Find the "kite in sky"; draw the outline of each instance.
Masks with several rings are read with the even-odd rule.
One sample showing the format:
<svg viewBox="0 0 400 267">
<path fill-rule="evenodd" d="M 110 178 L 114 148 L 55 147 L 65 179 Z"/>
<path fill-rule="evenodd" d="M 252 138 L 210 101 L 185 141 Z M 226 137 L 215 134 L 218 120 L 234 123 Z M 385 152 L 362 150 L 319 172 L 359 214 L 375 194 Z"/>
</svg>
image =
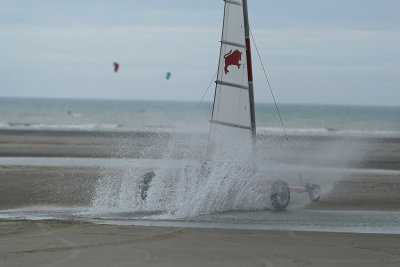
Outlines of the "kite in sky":
<svg viewBox="0 0 400 267">
<path fill-rule="evenodd" d="M 114 72 L 117 72 L 119 68 L 119 63 L 115 62 L 113 63 L 114 65 Z"/>
</svg>

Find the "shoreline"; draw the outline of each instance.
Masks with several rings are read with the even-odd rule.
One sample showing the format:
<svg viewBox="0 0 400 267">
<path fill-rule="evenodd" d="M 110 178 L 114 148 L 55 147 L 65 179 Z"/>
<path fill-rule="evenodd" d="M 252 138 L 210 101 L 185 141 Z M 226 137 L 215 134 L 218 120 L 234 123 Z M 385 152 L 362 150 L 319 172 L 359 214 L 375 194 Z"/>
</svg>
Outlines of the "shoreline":
<svg viewBox="0 0 400 267">
<path fill-rule="evenodd" d="M 136 135 L 160 135 L 169 136 L 179 134 L 187 135 L 194 134 L 208 134 L 208 131 L 200 132 L 195 127 L 193 131 L 185 131 L 182 129 L 177 128 L 170 131 L 162 131 L 158 128 L 150 129 L 92 129 L 51 129 L 53 128 L 45 129 L 11 128 L 10 129 L 4 128 L 0 128 L 0 136 L 3 135 L 51 135 L 55 136 L 62 135 L 76 136 L 83 137 L 81 136 L 113 137 L 132 137 Z M 301 133 L 288 133 L 288 138 L 297 138 L 301 139 L 308 138 L 316 138 L 321 140 L 326 139 L 326 140 L 333 139 L 344 139 L 357 140 L 355 139 L 382 141 L 397 142 L 400 140 L 400 136 L 392 135 L 354 134 L 335 134 L 335 131 L 331 131 L 332 134 L 307 132 Z M 278 140 L 285 140 L 286 138 L 283 133 L 271 131 L 268 134 L 264 133 L 257 133 L 257 138 L 259 140 L 272 138 Z"/>
<path fill-rule="evenodd" d="M 207 135 L 182 133 L 173 134 L 167 133 L 141 132 L 75 131 L 33 130 L 0 130 L 0 157 L 76 157 L 99 158 L 138 158 L 161 159 L 168 153 L 171 159 L 180 159 L 184 158 L 198 160 L 202 160 L 206 152 L 203 144 L 207 144 Z M 346 136 L 340 137 L 318 136 L 289 136 L 291 142 L 287 143 L 285 137 L 277 135 L 267 136 L 261 135 L 257 138 L 259 151 L 265 151 L 259 158 L 267 161 L 307 165 L 311 164 L 319 166 L 400 170 L 400 137 L 352 137 Z M 175 149 L 172 154 L 168 150 L 168 145 L 172 142 Z"/>
</svg>

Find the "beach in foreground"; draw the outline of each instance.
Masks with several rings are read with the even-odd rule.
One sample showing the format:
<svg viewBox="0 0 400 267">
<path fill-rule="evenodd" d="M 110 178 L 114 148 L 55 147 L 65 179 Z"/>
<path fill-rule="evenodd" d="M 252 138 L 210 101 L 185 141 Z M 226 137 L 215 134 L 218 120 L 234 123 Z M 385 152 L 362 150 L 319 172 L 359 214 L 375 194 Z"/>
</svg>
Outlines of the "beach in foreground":
<svg viewBox="0 0 400 267">
<path fill-rule="evenodd" d="M 58 221 L 0 221 L 0 266 L 7 266 L 400 266 L 400 246 L 399 235 L 354 234 L 283 231 L 267 231 L 216 229 L 126 226 L 96 225 L 76 222 Z"/>
<path fill-rule="evenodd" d="M 128 225 L 103 225 L 74 220 L 26 220 L 0 219 L 0 266 L 378 266 L 400 266 L 400 235 L 390 234 L 346 233 L 324 232 L 260 230 L 136 226 Z M 344 149 L 360 148 L 355 154 L 362 155 L 362 160 L 356 161 L 353 157 L 345 162 L 340 154 L 349 154 L 346 150 L 324 161 L 325 167 L 356 168 L 361 172 L 354 172 L 333 181 L 331 191 L 323 196 L 319 202 L 301 206 L 305 211 L 316 210 L 350 211 L 355 210 L 371 211 L 382 210 L 397 213 L 400 209 L 400 176 L 398 172 L 400 145 L 397 139 L 381 139 L 371 138 L 365 141 L 345 141 L 353 146 L 341 144 Z M 0 153 L 3 158 L 44 157 L 143 157 L 160 158 L 161 152 L 148 144 L 156 143 L 161 147 L 169 141 L 165 135 L 137 134 L 112 134 L 33 131 L 1 131 L 0 136 Z M 0 165 L 0 210 L 38 205 L 89 206 L 94 185 L 99 176 L 101 167 L 95 166 L 50 166 L 45 162 L 37 165 L 6 164 Z M 293 152 L 304 148 L 306 143 L 311 145 L 303 154 L 302 160 L 318 155 L 322 148 L 330 147 L 338 143 L 331 138 L 315 138 L 300 138 Z M 322 164 L 321 159 L 312 163 Z M 291 158 L 285 158 L 289 163 Z"/>
</svg>

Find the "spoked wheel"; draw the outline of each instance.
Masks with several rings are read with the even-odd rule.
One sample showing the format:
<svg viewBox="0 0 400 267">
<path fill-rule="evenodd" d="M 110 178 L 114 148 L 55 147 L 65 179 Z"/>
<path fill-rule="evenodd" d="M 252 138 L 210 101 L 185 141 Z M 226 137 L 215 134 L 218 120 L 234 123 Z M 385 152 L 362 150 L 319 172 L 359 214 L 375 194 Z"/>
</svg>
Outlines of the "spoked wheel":
<svg viewBox="0 0 400 267">
<path fill-rule="evenodd" d="M 310 185 L 306 184 L 306 187 L 308 191 L 310 200 L 315 202 L 319 200 L 321 195 L 321 189 L 319 185 L 318 184 L 314 184 Z"/>
<path fill-rule="evenodd" d="M 147 172 L 147 173 L 143 175 L 142 181 L 140 183 L 139 187 L 140 191 L 140 195 L 143 201 L 144 200 L 147 198 L 147 192 L 149 188 L 150 184 L 150 183 L 155 175 L 155 173 L 153 172 Z"/>
<path fill-rule="evenodd" d="M 290 190 L 288 185 L 285 181 L 279 180 L 278 180 L 273 183 L 270 196 L 271 201 L 273 208 L 273 209 L 278 211 L 286 209 L 290 201 Z"/>
</svg>

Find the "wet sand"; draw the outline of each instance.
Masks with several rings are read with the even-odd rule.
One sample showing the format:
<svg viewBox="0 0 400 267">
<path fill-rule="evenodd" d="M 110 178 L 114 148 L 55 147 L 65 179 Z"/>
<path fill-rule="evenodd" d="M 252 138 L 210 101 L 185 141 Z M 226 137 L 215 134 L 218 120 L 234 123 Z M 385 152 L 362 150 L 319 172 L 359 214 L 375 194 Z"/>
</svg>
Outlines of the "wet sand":
<svg viewBox="0 0 400 267">
<path fill-rule="evenodd" d="M 161 158 L 167 151 L 169 141 L 174 138 L 174 153 L 168 156 L 179 159 L 183 158 L 200 159 L 204 158 L 208 134 L 196 134 L 198 135 L 142 132 L 110 132 L 66 131 L 18 130 L 0 130 L 0 157 L 90 157 L 105 158 L 109 157 L 130 158 L 150 158 L 154 159 Z M 261 153 L 260 158 L 271 161 L 301 164 L 313 164 L 317 166 L 353 167 L 400 170 L 400 137 L 357 137 L 347 136 L 343 137 L 333 136 L 289 136 L 289 144 L 283 136 L 259 136 L 257 144 Z M 192 153 L 184 153 L 188 150 Z"/>
<path fill-rule="evenodd" d="M 85 206 L 89 204 L 92 198 L 97 180 L 101 177 L 101 167 L 68 167 L 64 166 L 60 167 L 40 166 L 0 166 L 0 209 L 7 209 L 33 205 L 64 205 Z M 332 190 L 324 193 L 319 201 L 308 204 L 305 208 L 310 209 L 335 210 L 375 210 L 400 211 L 400 174 L 395 174 L 391 175 L 387 174 L 351 174 L 340 180 L 334 182 Z M 114 174 L 120 171 L 122 174 L 122 169 L 115 169 Z M 328 175 L 335 179 L 335 173 Z M 325 173 L 325 178 L 329 179 Z"/>
<path fill-rule="evenodd" d="M 66 131 L 32 131 L 0 130 L 0 157 L 52 157 L 141 158 L 160 159 L 165 151 L 169 142 L 174 136 L 166 133 L 92 132 Z M 295 136 L 291 145 L 278 136 L 266 137 L 260 136 L 258 151 L 265 157 L 265 162 L 291 163 L 314 165 L 320 167 L 351 168 L 393 170 L 400 170 L 400 138 L 353 137 Z M 0 165 L 0 209 L 40 204 L 85 205 L 89 203 L 95 182 L 100 178 L 101 167 L 81 167 L 47 166 L 45 161 L 42 166 L 14 166 Z M 322 170 L 316 173 L 308 173 L 300 168 L 306 178 L 322 183 L 326 182 L 333 186 L 333 191 L 323 195 L 322 200 L 307 207 L 311 209 L 368 210 L 400 210 L 400 178 L 398 174 L 373 173 L 359 174 L 355 173 L 346 175 L 334 173 L 326 173 Z M 178 159 L 189 157 L 193 159 L 202 159 L 204 147 L 201 142 L 204 136 L 185 137 L 180 135 L 175 152 L 171 157 Z M 186 156 L 182 151 L 189 150 L 193 152 Z"/>
<path fill-rule="evenodd" d="M 217 229 L 152 227 L 95 225 L 85 223 L 52 221 L 0 221 L 0 266 L 18 266 L 206 266 L 367 266 L 400 266 L 400 243 L 398 235 L 352 234 L 283 231 L 260 231 Z"/>
<path fill-rule="evenodd" d="M 20 221 L 0 220 L 0 266 L 378 266 L 400 266 L 400 235 L 359 234 L 218 229 L 150 227 L 99 225 L 73 221 Z M 131 133 L 106 133 L 34 131 L 0 131 L 0 156 L 26 157 L 53 157 L 57 156 L 80 157 L 140 157 L 159 158 L 163 152 L 163 147 L 171 137 L 167 134 Z M 95 181 L 99 178 L 100 168 L 93 167 L 21 166 L 4 166 L 0 167 L 0 210 L 29 205 L 57 204 L 64 205 L 84 205 L 89 204 Z M 340 139 L 328 137 L 297 137 L 296 146 L 287 149 L 298 155 L 300 150 L 304 162 L 312 158 L 312 163 L 325 166 L 375 168 L 390 170 L 400 170 L 400 141 L 395 138 L 369 138 L 365 139 L 349 138 Z M 307 205 L 305 209 L 352 210 L 400 210 L 400 174 L 359 174 L 355 173 L 336 180 L 331 191 L 318 202 Z M 330 157 L 316 157 L 327 148 L 340 144 L 341 150 Z M 356 155 L 363 155 L 358 161 L 356 157 L 343 159 L 353 148 L 357 148 Z M 292 162 L 292 160 L 278 154 L 269 160 Z M 179 158 L 183 155 L 178 152 L 174 157 Z M 264 143 L 266 147 L 270 148 L 270 143 Z"/>
</svg>

